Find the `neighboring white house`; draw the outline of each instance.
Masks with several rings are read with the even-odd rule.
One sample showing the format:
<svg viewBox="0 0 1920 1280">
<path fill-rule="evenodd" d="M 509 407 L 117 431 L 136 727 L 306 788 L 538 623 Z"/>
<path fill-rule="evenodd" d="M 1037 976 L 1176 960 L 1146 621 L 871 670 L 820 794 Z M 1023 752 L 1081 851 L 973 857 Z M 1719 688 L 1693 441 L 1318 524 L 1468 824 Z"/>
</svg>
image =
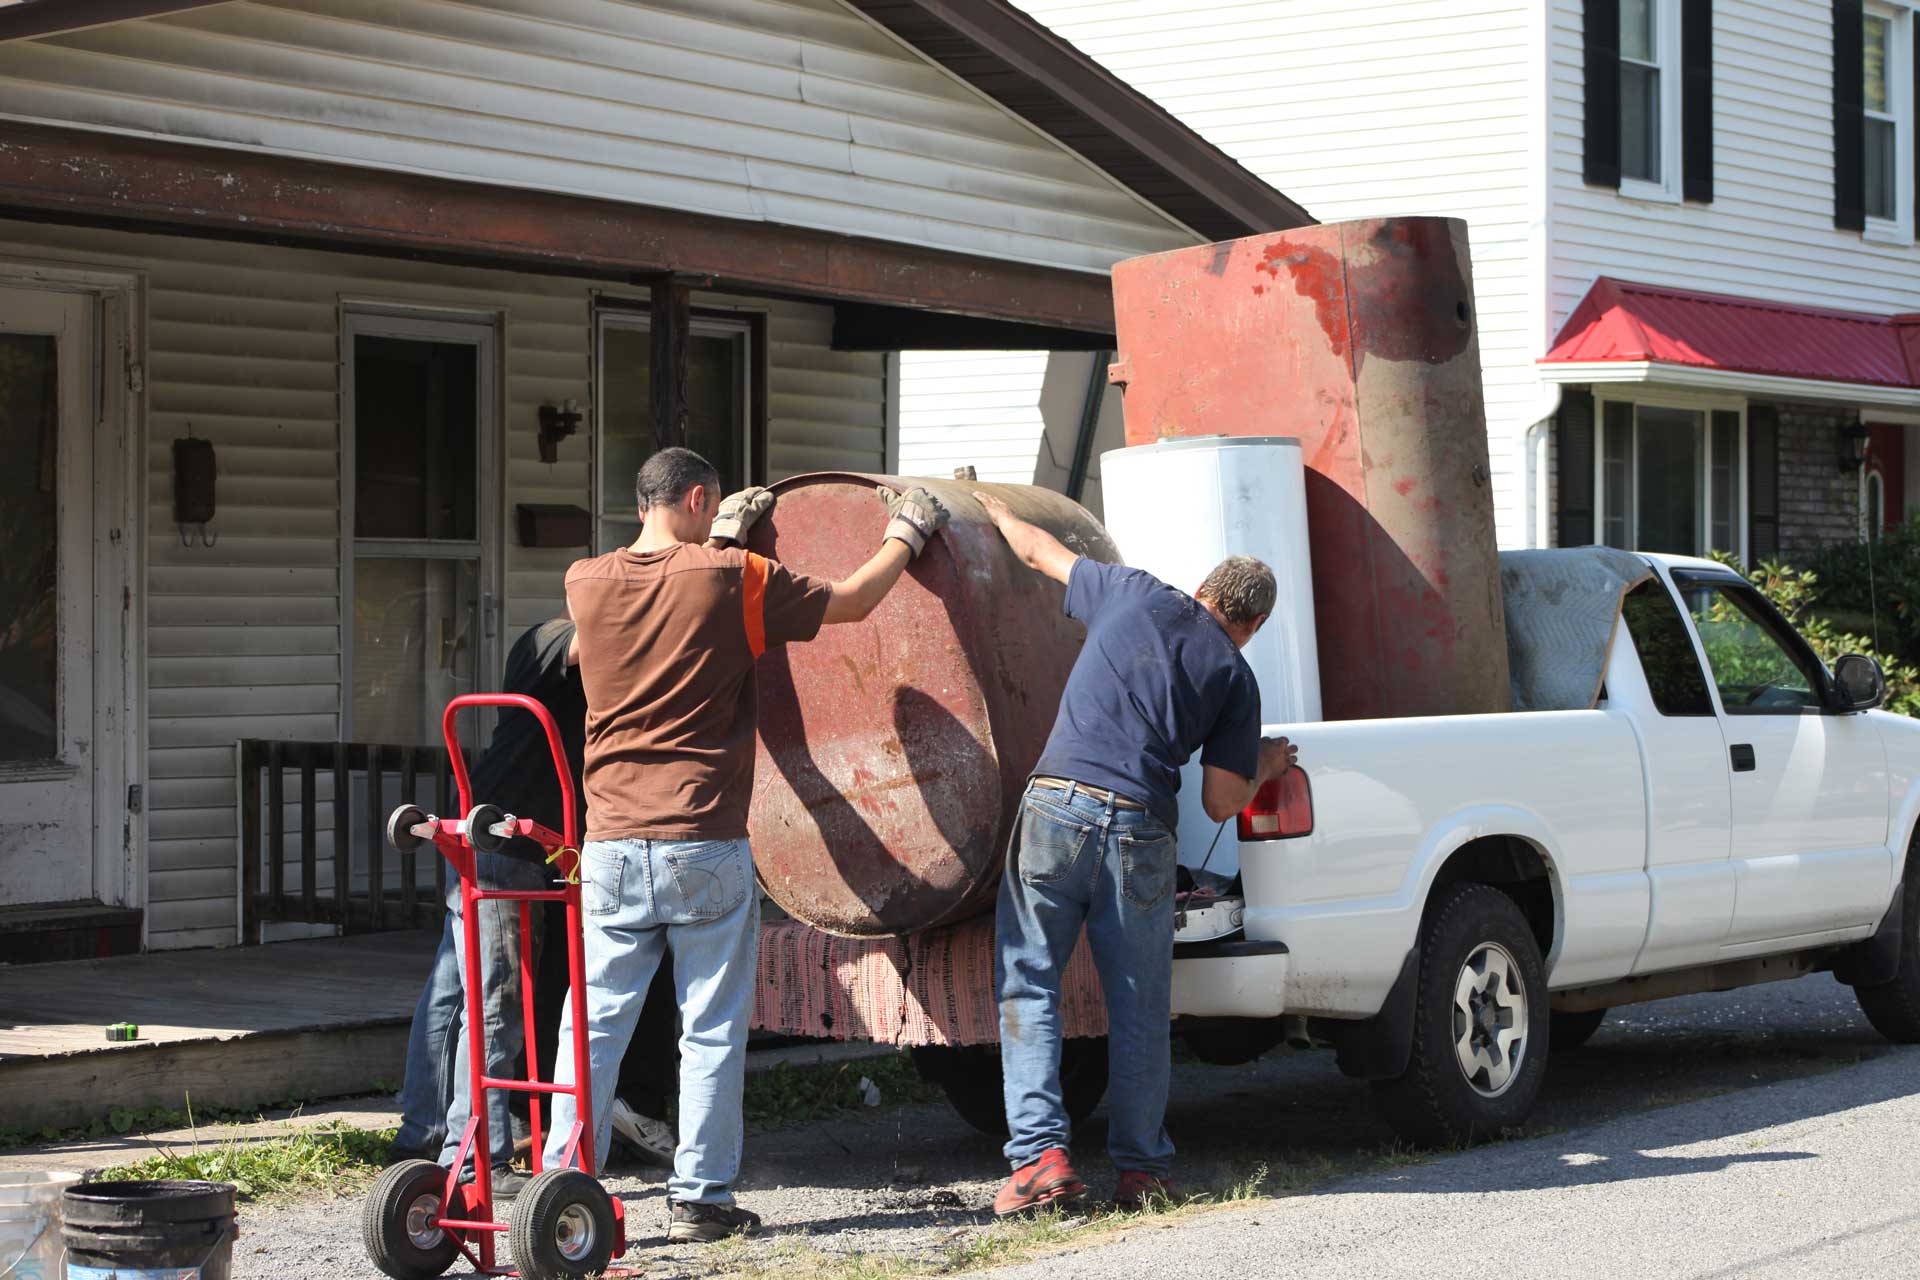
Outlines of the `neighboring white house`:
<svg viewBox="0 0 1920 1280">
<path fill-rule="evenodd" d="M 1457 215 L 1469 224 L 1500 542 L 1510 546 L 1605 540 L 1654 548 L 1795 554 L 1898 518 L 1920 502 L 1920 449 L 1905 438 L 1920 420 L 1920 332 L 1891 318 L 1920 308 L 1920 245 L 1915 245 L 1915 13 L 1911 0 L 1306 0 L 1224 7 L 1181 0 L 1027 0 L 1026 11 L 1325 221 L 1387 215 Z M 1042 427 L 1037 360 L 978 359 L 970 382 L 959 359 L 922 352 L 903 366 L 902 454 L 937 472 L 979 457 L 1010 464 L 1034 450 Z M 963 434 L 961 400 L 994 402 L 995 418 Z M 1109 428 L 1094 451 L 1121 443 Z"/>
</svg>

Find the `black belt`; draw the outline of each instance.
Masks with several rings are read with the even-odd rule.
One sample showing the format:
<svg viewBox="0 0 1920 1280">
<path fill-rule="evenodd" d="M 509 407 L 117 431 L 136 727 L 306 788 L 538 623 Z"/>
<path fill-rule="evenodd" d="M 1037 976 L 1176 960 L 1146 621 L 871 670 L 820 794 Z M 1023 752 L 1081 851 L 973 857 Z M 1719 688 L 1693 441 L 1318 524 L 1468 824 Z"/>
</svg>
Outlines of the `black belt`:
<svg viewBox="0 0 1920 1280">
<path fill-rule="evenodd" d="M 1110 803 L 1115 809 L 1145 811 L 1146 806 L 1116 793 L 1090 785 L 1052 777 L 1036 776 L 1029 781 L 1031 786 L 1048 790 L 1066 791 L 1070 790 L 1087 795 L 1103 803 Z"/>
</svg>

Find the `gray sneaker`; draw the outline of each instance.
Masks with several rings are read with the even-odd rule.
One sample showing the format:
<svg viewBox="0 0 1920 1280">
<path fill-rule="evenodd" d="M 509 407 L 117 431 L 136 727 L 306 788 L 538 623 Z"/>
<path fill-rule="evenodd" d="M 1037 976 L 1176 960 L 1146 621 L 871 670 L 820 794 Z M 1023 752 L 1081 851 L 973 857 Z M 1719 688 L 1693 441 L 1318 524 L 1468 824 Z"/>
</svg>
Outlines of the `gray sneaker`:
<svg viewBox="0 0 1920 1280">
<path fill-rule="evenodd" d="M 670 1222 L 668 1236 L 669 1242 L 716 1242 L 735 1235 L 749 1236 L 758 1235 L 762 1221 L 757 1215 L 738 1206 L 701 1203 L 687 1203 L 670 1200 Z"/>
</svg>

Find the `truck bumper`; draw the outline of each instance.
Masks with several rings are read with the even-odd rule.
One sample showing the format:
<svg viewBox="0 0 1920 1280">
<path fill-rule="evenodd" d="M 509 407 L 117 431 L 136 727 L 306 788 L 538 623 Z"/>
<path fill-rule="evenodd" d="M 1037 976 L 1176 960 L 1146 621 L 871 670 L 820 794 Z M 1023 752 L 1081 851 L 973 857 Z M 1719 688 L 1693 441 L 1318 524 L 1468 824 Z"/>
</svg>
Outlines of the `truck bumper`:
<svg viewBox="0 0 1920 1280">
<path fill-rule="evenodd" d="M 1172 984 L 1172 1014 L 1178 1016 L 1271 1018 L 1283 1014 L 1289 955 L 1285 943 L 1234 940 L 1179 946 L 1174 953 Z"/>
</svg>

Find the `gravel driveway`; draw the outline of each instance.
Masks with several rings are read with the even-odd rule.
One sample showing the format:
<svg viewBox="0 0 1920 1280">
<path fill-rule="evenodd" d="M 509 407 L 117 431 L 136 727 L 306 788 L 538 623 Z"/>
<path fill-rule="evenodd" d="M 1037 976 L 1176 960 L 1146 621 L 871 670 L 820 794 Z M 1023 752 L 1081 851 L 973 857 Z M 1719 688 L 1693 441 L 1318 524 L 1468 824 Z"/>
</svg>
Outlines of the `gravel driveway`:
<svg viewBox="0 0 1920 1280">
<path fill-rule="evenodd" d="M 773 1239 L 727 1259 L 765 1258 L 800 1241 L 826 1252 L 908 1252 L 933 1258 L 981 1232 L 992 1219 L 985 1207 L 1006 1171 L 995 1142 L 968 1128 L 942 1105 L 882 1108 L 804 1128 L 750 1134 L 740 1199 L 766 1219 Z M 1663 1106 L 1851 1066 L 1890 1050 L 1859 1014 L 1850 990 L 1818 974 L 1795 982 L 1640 1006 L 1615 1013 L 1585 1049 L 1556 1055 L 1531 1132 L 1577 1128 Z M 1330 1053 L 1274 1054 L 1248 1067 L 1176 1066 L 1168 1125 L 1180 1150 L 1178 1178 L 1190 1190 L 1225 1187 L 1266 1166 L 1269 1192 L 1291 1191 L 1333 1176 L 1408 1163 L 1370 1112 L 1368 1085 L 1341 1077 Z M 378 1276 L 361 1251 L 358 1197 L 249 1207 L 233 1270 L 239 1280 L 347 1280 Z M 656 1279 L 713 1274 L 712 1253 L 664 1243 L 665 1200 L 656 1171 L 616 1170 L 610 1186 L 625 1199 L 634 1244 L 623 1263 Z M 1110 1191 L 1112 1174 L 1104 1159 L 1104 1113 L 1096 1113 L 1076 1147 L 1095 1194 Z"/>
</svg>

